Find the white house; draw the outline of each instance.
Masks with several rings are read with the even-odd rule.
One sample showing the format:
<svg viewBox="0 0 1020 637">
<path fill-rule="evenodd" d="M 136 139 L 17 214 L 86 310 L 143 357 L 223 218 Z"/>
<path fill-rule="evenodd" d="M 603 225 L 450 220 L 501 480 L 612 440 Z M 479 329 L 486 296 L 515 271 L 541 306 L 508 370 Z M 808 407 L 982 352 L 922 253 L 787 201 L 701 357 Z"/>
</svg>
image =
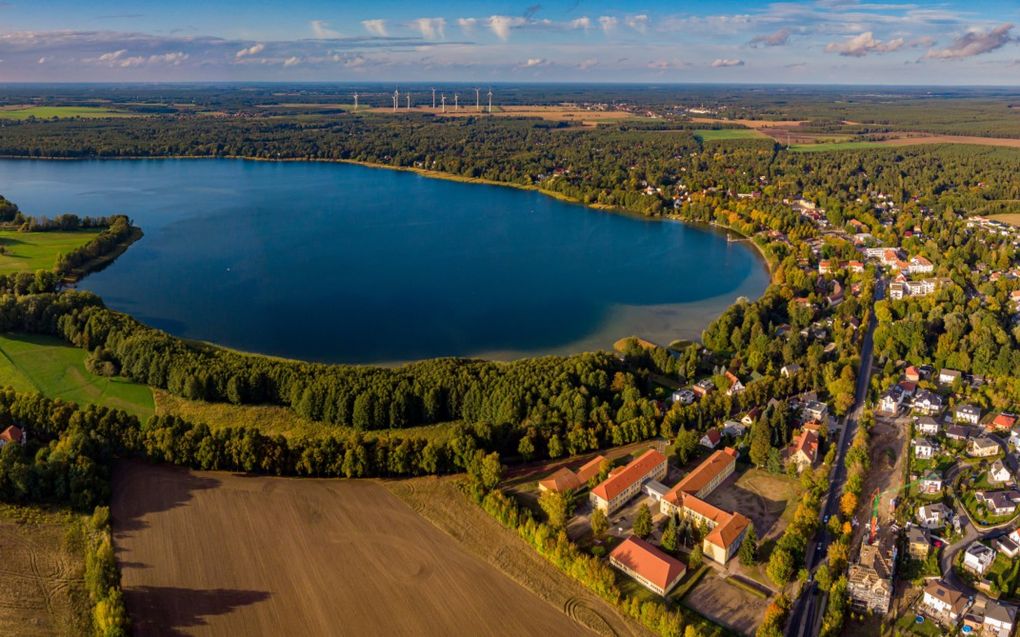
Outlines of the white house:
<svg viewBox="0 0 1020 637">
<path fill-rule="evenodd" d="M 1011 480 L 1012 476 L 1010 472 L 1006 467 L 1003 461 L 1001 459 L 994 461 L 988 471 L 987 477 L 989 482 L 995 484 L 1002 484 Z"/>
<path fill-rule="evenodd" d="M 913 398 L 911 405 L 913 410 L 924 415 L 934 415 L 940 413 L 943 407 L 943 400 L 938 394 L 922 388 L 917 390 Z"/>
<path fill-rule="evenodd" d="M 823 423 L 828 414 L 828 406 L 826 403 L 814 400 L 809 400 L 802 405 L 801 412 L 802 417 L 806 420 L 815 420 Z"/>
<path fill-rule="evenodd" d="M 1012 634 L 1016 621 L 1016 615 L 1017 611 L 1016 607 L 1003 604 L 989 599 L 986 603 L 984 617 L 984 631 L 996 636 L 1007 637 Z"/>
<path fill-rule="evenodd" d="M 975 406 L 966 404 L 956 406 L 953 415 L 953 420 L 957 423 L 964 423 L 976 425 L 980 422 L 981 416 L 981 409 Z"/>
<path fill-rule="evenodd" d="M 963 565 L 965 569 L 982 576 L 988 571 L 995 559 L 996 553 L 993 549 L 982 543 L 976 541 L 969 545 L 964 554 Z"/>
<path fill-rule="evenodd" d="M 924 505 L 917 510 L 916 518 L 920 526 L 927 529 L 935 529 L 940 528 L 948 521 L 952 514 L 951 510 L 945 505 L 940 502 L 938 503 Z"/>
<path fill-rule="evenodd" d="M 952 588 L 940 580 L 932 580 L 925 588 L 922 598 L 922 606 L 929 612 L 938 618 L 949 621 L 945 623 L 955 623 L 962 615 L 969 605 L 967 598 L 963 593 Z"/>
<path fill-rule="evenodd" d="M 975 493 L 976 500 L 984 503 L 991 514 L 997 516 L 1012 515 L 1016 510 L 1017 504 L 1020 503 L 1020 492 L 1014 491 L 983 491 Z"/>
<path fill-rule="evenodd" d="M 674 403 L 679 403 L 682 405 L 688 405 L 693 403 L 696 397 L 693 391 L 685 388 L 674 391 L 671 398 Z"/>
<path fill-rule="evenodd" d="M 968 455 L 975 457 L 987 457 L 995 455 L 1000 452 L 1000 447 L 997 442 L 986 436 L 983 435 L 976 438 L 970 439 L 968 442 L 967 451 Z"/>
<path fill-rule="evenodd" d="M 938 381 L 940 385 L 951 385 L 962 378 L 962 374 L 959 370 L 947 369 L 940 370 Z"/>
<path fill-rule="evenodd" d="M 799 372 L 801 368 L 798 364 L 794 363 L 790 363 L 792 364 L 784 365 L 781 369 L 781 377 L 788 378 Z"/>
<path fill-rule="evenodd" d="M 937 435 L 940 430 L 940 425 L 935 419 L 929 416 L 922 416 L 917 419 L 916 426 L 918 433 L 925 435 Z"/>
<path fill-rule="evenodd" d="M 724 422 L 723 434 L 734 438 L 738 438 L 746 432 L 747 426 L 743 422 L 732 420 L 728 420 Z"/>
<path fill-rule="evenodd" d="M 917 256 L 910 258 L 908 270 L 911 274 L 922 273 L 930 273 L 934 271 L 934 267 L 931 261 L 922 256 Z"/>
<path fill-rule="evenodd" d="M 700 445 L 710 449 L 715 449 L 721 440 L 721 434 L 718 428 L 713 427 L 706 432 L 704 436 L 700 440 Z"/>
<path fill-rule="evenodd" d="M 1009 440 L 1011 445 L 1016 449 L 1020 449 L 1020 427 L 1017 427 L 1011 430 Z"/>
<path fill-rule="evenodd" d="M 943 479 L 939 474 L 933 471 L 924 476 L 920 481 L 919 487 L 922 493 L 929 494 L 935 494 L 940 493 L 943 487 Z"/>
<path fill-rule="evenodd" d="M 883 393 L 879 403 L 879 411 L 888 415 L 893 415 L 897 414 L 902 403 L 902 393 L 897 386 Z"/>
<path fill-rule="evenodd" d="M 935 446 L 932 442 L 925 438 L 915 438 L 911 444 L 914 450 L 915 457 L 919 459 L 930 459 L 934 456 Z"/>
</svg>

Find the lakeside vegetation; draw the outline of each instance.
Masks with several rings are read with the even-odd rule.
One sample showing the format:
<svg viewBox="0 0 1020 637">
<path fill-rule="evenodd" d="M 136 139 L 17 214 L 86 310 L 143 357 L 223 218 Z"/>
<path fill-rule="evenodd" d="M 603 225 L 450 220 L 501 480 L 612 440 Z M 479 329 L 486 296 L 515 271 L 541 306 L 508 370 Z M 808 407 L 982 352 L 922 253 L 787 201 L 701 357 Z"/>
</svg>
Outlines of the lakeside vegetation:
<svg viewBox="0 0 1020 637">
<path fill-rule="evenodd" d="M 101 232 L 95 228 L 75 231 L 36 232 L 30 233 L 8 230 L 0 230 L 0 274 L 8 274 L 20 272 L 34 272 L 41 269 L 51 269 L 56 267 L 60 255 L 77 250 L 94 239 Z"/>
</svg>

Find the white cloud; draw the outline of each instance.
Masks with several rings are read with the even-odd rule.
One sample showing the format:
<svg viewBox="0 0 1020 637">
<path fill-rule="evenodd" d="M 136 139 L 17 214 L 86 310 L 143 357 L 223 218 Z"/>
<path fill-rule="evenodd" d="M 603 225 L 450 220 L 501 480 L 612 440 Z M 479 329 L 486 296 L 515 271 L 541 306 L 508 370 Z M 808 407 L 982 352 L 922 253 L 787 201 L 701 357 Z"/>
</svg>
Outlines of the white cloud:
<svg viewBox="0 0 1020 637">
<path fill-rule="evenodd" d="M 529 68 L 549 65 L 550 63 L 547 59 L 541 58 L 530 58 L 520 65 L 525 68 Z"/>
<path fill-rule="evenodd" d="M 477 19 L 472 17 L 473 18 L 458 18 L 457 23 L 460 28 L 465 35 L 472 35 L 478 22 Z"/>
<path fill-rule="evenodd" d="M 509 39 L 510 31 L 512 28 L 521 26 L 526 23 L 526 19 L 519 17 L 513 17 L 498 15 L 492 15 L 488 21 L 488 25 L 492 32 L 501 40 L 506 41 Z"/>
<path fill-rule="evenodd" d="M 37 60 L 37 64 L 41 64 L 39 65 L 45 64 L 48 60 L 48 58 L 44 56 L 42 57 L 41 57 Z"/>
<path fill-rule="evenodd" d="M 98 60 L 101 62 L 113 62 L 119 59 L 127 53 L 127 49 L 121 49 L 116 51 L 105 53 L 99 56 Z"/>
<path fill-rule="evenodd" d="M 768 47 L 786 46 L 793 32 L 788 28 L 783 28 L 771 33 L 754 37 L 750 42 L 751 46 L 762 45 Z"/>
<path fill-rule="evenodd" d="M 189 54 L 179 51 L 162 54 L 149 56 L 148 61 L 149 63 L 158 64 L 165 64 L 174 66 L 178 66 L 189 58 Z"/>
<path fill-rule="evenodd" d="M 608 16 L 600 16 L 598 19 L 599 24 L 603 31 L 607 34 L 611 33 L 615 29 L 618 24 L 618 20 L 616 17 Z"/>
<path fill-rule="evenodd" d="M 424 38 L 430 40 L 445 39 L 445 30 L 446 22 L 444 18 L 418 18 L 412 23 L 421 33 Z"/>
<path fill-rule="evenodd" d="M 948 46 L 942 49 L 929 50 L 925 57 L 932 59 L 961 59 L 968 58 L 994 51 L 1017 39 L 1010 37 L 1010 31 L 1014 28 L 1013 24 L 1007 23 L 987 31 L 972 29 L 954 41 Z"/>
<path fill-rule="evenodd" d="M 330 28 L 328 22 L 321 20 L 313 20 L 309 23 L 314 36 L 315 37 L 321 39 L 332 39 L 340 37 L 340 33 L 337 31 Z"/>
<path fill-rule="evenodd" d="M 648 25 L 648 16 L 644 14 L 629 17 L 626 21 L 627 26 L 642 34 L 646 33 Z"/>
<path fill-rule="evenodd" d="M 265 45 L 261 43 L 256 43 L 256 44 L 240 50 L 235 53 L 235 59 L 241 59 L 245 57 L 253 56 L 257 55 L 265 50 Z"/>
<path fill-rule="evenodd" d="M 382 19 L 370 19 L 368 20 L 363 20 L 362 24 L 367 31 L 372 35 L 379 37 L 387 37 L 387 30 L 386 21 Z"/>
<path fill-rule="evenodd" d="M 828 43 L 825 50 L 831 53 L 837 53 L 842 56 L 853 57 L 863 57 L 871 53 L 889 53 L 901 49 L 906 43 L 902 37 L 886 41 L 875 39 L 872 32 L 868 31 L 839 42 Z"/>
<path fill-rule="evenodd" d="M 582 29 L 586 31 L 590 29 L 592 25 L 590 18 L 586 16 L 582 16 L 582 17 L 572 20 L 568 24 L 569 28 L 576 29 Z"/>
<path fill-rule="evenodd" d="M 716 68 L 737 67 L 745 65 L 745 61 L 741 59 L 729 59 L 721 58 L 713 61 L 711 65 L 712 67 Z"/>
<path fill-rule="evenodd" d="M 591 69 L 599 65 L 598 58 L 588 58 L 581 61 L 577 66 L 578 69 L 584 71 Z"/>
<path fill-rule="evenodd" d="M 300 58 L 296 56 L 291 56 L 284 60 L 283 65 L 285 67 L 295 66 L 301 62 Z"/>
</svg>

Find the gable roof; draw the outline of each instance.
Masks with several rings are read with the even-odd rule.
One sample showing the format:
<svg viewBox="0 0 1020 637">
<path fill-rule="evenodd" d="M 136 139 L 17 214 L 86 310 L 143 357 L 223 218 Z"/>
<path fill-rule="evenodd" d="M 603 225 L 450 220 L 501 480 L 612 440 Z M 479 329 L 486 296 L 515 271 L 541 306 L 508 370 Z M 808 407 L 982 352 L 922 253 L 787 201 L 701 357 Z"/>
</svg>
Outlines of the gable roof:
<svg viewBox="0 0 1020 637">
<path fill-rule="evenodd" d="M 595 487 L 591 492 L 608 503 L 630 486 L 644 477 L 654 468 L 661 464 L 666 462 L 666 457 L 654 449 L 650 449 L 606 480 Z"/>
<path fill-rule="evenodd" d="M 960 592 L 947 586 L 944 582 L 935 580 L 928 584 L 924 590 L 925 594 L 935 598 L 947 604 L 957 613 L 961 612 L 966 605 L 967 601 L 966 597 Z"/>
<path fill-rule="evenodd" d="M 631 536 L 615 548 L 610 554 L 610 558 L 616 561 L 662 589 L 666 591 L 670 584 L 683 574 L 686 568 L 683 563 L 657 549 L 649 543 L 639 538 Z"/>
<path fill-rule="evenodd" d="M 798 452 L 803 452 L 811 462 L 815 461 L 817 454 L 819 441 L 817 432 L 812 429 L 804 429 L 792 444 L 791 451 L 794 454 Z"/>
<path fill-rule="evenodd" d="M 607 460 L 604 456 L 598 455 L 586 463 L 579 468 L 576 473 L 578 479 L 582 485 L 590 480 L 594 476 L 598 474 L 602 463 Z"/>
<path fill-rule="evenodd" d="M 23 433 L 21 429 L 16 426 L 12 425 L 6 428 L 0 435 L 0 441 L 7 443 L 20 443 L 23 439 Z"/>
<path fill-rule="evenodd" d="M 680 481 L 666 494 L 665 499 L 673 504 L 679 504 L 681 493 L 695 494 L 731 465 L 735 464 L 737 452 L 731 446 L 724 449 L 716 451 Z"/>
<path fill-rule="evenodd" d="M 725 514 L 729 517 L 725 521 L 719 524 L 706 536 L 705 541 L 721 548 L 726 549 L 733 544 L 736 539 L 741 535 L 750 523 L 749 519 L 738 512 L 731 514 Z M 694 500 L 698 498 L 689 498 L 689 500 Z"/>
</svg>

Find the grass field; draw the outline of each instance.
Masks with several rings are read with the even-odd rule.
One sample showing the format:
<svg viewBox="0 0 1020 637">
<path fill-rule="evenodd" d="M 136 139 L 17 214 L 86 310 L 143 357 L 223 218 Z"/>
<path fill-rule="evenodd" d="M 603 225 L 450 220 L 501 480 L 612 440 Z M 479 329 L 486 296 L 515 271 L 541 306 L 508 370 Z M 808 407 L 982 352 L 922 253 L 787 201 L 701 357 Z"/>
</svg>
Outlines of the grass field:
<svg viewBox="0 0 1020 637">
<path fill-rule="evenodd" d="M 93 118 L 126 117 L 134 116 L 133 114 L 102 107 L 72 106 L 12 106 L 0 108 L 0 119 L 13 120 L 23 120 L 33 117 L 40 119 L 63 118 Z"/>
<path fill-rule="evenodd" d="M 855 150 L 879 148 L 890 145 L 889 143 L 868 141 L 847 141 L 845 142 L 837 142 L 810 144 L 794 144 L 789 148 L 794 152 L 823 152 L 845 150 Z"/>
<path fill-rule="evenodd" d="M 735 140 L 756 139 L 761 139 L 765 137 L 756 130 L 746 129 L 705 129 L 694 131 L 694 135 L 702 142 L 727 141 Z"/>
<path fill-rule="evenodd" d="M 113 486 L 112 513 L 118 560 L 122 570 L 126 604 L 137 635 L 466 635 L 589 634 L 583 627 L 456 543 L 376 482 L 255 477 L 212 472 L 192 472 L 172 467 L 127 462 L 116 468 Z"/>
<path fill-rule="evenodd" d="M 989 218 L 1014 226 L 1020 226 L 1020 213 L 1009 213 L 1005 214 L 994 215 Z"/>
<path fill-rule="evenodd" d="M 0 634 L 11 637 L 49 637 L 56 636 L 77 637 L 90 633 L 91 627 L 89 600 L 84 588 L 84 560 L 81 542 L 71 530 L 79 521 L 72 513 L 47 511 L 35 508 L 0 505 L 0 589 L 5 593 L 0 601 Z"/>
<path fill-rule="evenodd" d="M 23 271 L 34 272 L 40 269 L 52 269 L 56 264 L 57 256 L 62 253 L 66 253 L 85 244 L 99 234 L 100 230 L 85 230 L 69 232 L 34 232 L 28 233 L 13 231 L 0 231 L 0 244 L 6 252 L 0 256 L 0 275 Z"/>
<path fill-rule="evenodd" d="M 59 398 L 85 405 L 93 403 L 124 410 L 144 420 L 154 413 L 152 394 L 148 387 L 119 378 L 109 378 L 97 376 L 87 371 L 84 365 L 85 351 L 71 346 L 56 338 L 36 335 L 6 335 L 0 335 L 0 386 L 9 385 L 20 391 L 37 391 L 51 398 Z"/>
</svg>

